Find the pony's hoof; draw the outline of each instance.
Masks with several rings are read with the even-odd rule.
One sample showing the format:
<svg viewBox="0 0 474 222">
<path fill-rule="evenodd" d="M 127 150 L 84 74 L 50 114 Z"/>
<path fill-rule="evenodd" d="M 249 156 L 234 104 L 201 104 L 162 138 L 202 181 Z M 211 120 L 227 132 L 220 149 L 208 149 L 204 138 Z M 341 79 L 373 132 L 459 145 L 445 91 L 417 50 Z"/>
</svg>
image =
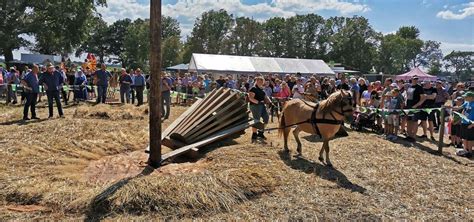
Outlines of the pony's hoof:
<svg viewBox="0 0 474 222">
<path fill-rule="evenodd" d="M 321 162 L 324 162 L 324 159 L 321 157 L 320 157 L 317 159 Z"/>
</svg>

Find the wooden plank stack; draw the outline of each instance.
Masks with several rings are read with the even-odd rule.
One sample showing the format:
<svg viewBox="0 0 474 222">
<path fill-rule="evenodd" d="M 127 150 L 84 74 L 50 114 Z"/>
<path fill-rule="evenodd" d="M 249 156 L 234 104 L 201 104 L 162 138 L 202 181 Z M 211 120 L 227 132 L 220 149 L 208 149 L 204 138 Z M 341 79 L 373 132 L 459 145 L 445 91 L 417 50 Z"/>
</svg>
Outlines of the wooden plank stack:
<svg viewBox="0 0 474 222">
<path fill-rule="evenodd" d="M 169 158 L 186 153 L 197 152 L 199 148 L 214 142 L 233 136 L 237 136 L 243 134 L 246 128 L 250 127 L 254 123 L 249 118 L 249 111 L 246 103 L 240 92 L 222 88 L 220 88 L 213 91 L 203 99 L 199 99 L 178 118 L 162 133 L 162 144 L 175 150 L 170 153 L 163 155 L 163 161 Z"/>
</svg>

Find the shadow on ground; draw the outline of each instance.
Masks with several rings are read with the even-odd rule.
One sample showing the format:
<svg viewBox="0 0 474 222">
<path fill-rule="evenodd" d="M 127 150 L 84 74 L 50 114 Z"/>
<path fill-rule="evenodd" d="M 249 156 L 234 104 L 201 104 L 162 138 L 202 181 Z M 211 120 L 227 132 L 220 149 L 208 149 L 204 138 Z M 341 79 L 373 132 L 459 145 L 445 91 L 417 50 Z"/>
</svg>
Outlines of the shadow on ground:
<svg viewBox="0 0 474 222">
<path fill-rule="evenodd" d="M 308 160 L 303 157 L 292 158 L 289 152 L 279 151 L 280 158 L 282 159 L 284 163 L 293 169 L 309 174 L 313 173 L 323 179 L 329 181 L 334 182 L 340 187 L 346 189 L 353 191 L 351 192 L 365 193 L 366 189 L 365 188 L 353 183 L 341 172 L 335 168 L 325 166 L 315 162 Z"/>
</svg>

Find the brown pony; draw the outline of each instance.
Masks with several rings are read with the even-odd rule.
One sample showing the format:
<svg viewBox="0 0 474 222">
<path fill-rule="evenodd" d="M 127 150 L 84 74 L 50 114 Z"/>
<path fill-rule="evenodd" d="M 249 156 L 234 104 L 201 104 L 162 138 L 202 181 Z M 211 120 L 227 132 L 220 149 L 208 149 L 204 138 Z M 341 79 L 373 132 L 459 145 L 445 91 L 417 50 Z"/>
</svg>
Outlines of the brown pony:
<svg viewBox="0 0 474 222">
<path fill-rule="evenodd" d="M 302 145 L 298 136 L 301 131 L 318 135 L 323 139 L 323 145 L 320 151 L 318 159 L 323 163 L 323 152 L 326 152 L 326 166 L 332 166 L 329 157 L 329 142 L 336 134 L 339 130 L 346 116 L 351 116 L 353 111 L 352 100 L 350 93 L 343 90 L 334 93 L 328 97 L 328 99 L 322 101 L 318 104 L 312 103 L 297 99 L 292 100 L 287 102 L 282 111 L 279 128 L 280 135 L 283 134 L 284 140 L 284 151 L 289 152 L 287 142 L 291 126 L 298 125 L 293 131 L 293 134 L 297 143 L 297 151 L 300 156 L 302 153 Z"/>
</svg>

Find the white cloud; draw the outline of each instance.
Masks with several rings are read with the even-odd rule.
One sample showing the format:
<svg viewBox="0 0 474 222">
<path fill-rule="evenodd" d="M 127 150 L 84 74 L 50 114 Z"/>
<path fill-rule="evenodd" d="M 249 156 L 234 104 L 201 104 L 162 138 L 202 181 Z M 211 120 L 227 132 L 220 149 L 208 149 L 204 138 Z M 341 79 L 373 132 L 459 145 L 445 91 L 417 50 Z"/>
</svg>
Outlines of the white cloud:
<svg viewBox="0 0 474 222">
<path fill-rule="evenodd" d="M 244 4 L 239 0 L 178 0 L 177 4 L 167 4 L 162 6 L 162 14 L 178 19 L 181 25 L 183 36 L 189 35 L 193 27 L 194 21 L 198 17 L 204 12 L 212 9 L 216 10 L 220 9 L 224 9 L 229 13 L 235 16 L 243 16 L 252 17 L 257 20 L 262 21 L 272 17 L 280 16 L 281 17 L 289 17 L 294 15 L 315 12 L 325 10 L 329 10 L 336 11 L 343 15 L 362 13 L 370 11 L 370 7 L 364 3 L 358 3 L 358 1 L 351 2 L 339 0 L 274 0 L 268 2 L 251 5 Z M 128 18 L 132 19 L 149 17 L 149 5 L 141 4 L 134 0 L 107 0 L 108 7 L 99 7 L 98 11 L 103 17 L 106 22 L 111 23 L 119 19 Z"/>
<path fill-rule="evenodd" d="M 446 55 L 452 52 L 453 51 L 474 51 L 474 44 L 455 43 L 446 42 L 442 42 L 441 46 L 440 47 L 443 53 L 444 54 Z"/>
<path fill-rule="evenodd" d="M 458 12 L 454 12 L 450 10 L 446 10 L 438 12 L 436 16 L 439 18 L 440 18 L 448 20 L 461 20 L 471 16 L 474 16 L 474 2 L 470 2 L 466 4 L 463 4 L 463 9 L 458 10 Z M 447 8 L 445 7 L 444 7 L 445 9 Z"/>
</svg>

